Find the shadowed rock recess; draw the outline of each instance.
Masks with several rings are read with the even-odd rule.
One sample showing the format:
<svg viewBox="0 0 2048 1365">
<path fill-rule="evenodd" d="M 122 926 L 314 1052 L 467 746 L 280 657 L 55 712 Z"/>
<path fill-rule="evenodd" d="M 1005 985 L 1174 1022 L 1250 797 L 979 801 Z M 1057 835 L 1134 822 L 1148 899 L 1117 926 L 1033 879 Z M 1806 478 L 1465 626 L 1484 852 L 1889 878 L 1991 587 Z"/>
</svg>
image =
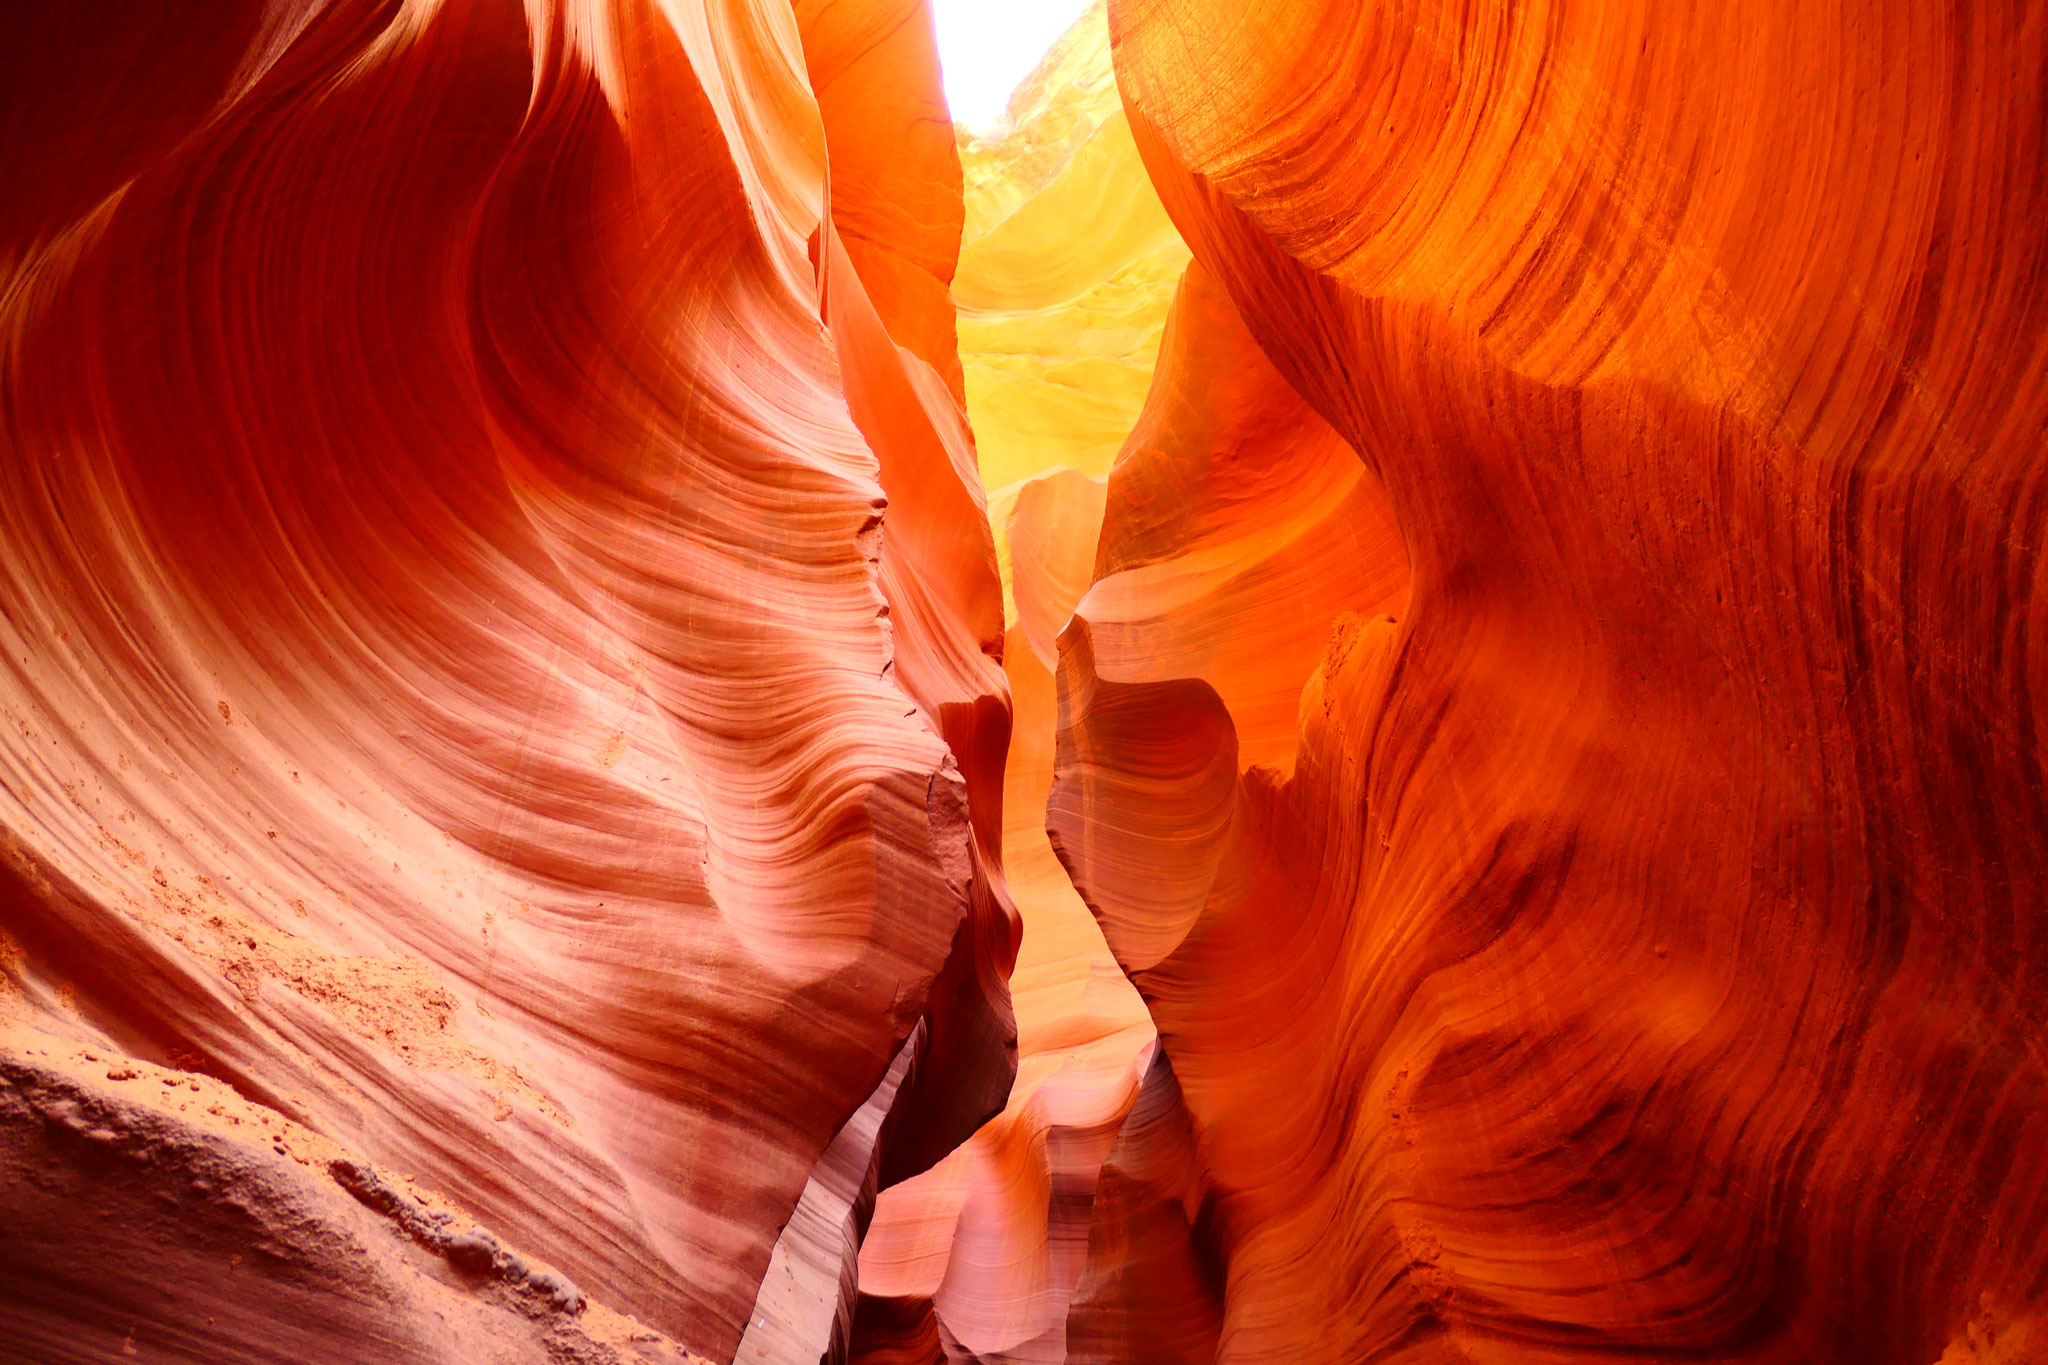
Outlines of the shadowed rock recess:
<svg viewBox="0 0 2048 1365">
<path fill-rule="evenodd" d="M 1096 0 L 982 134 L 951 126 L 925 0 L 81 0 L 0 7 L 0 1361 L 951 1365 L 2045 1365 L 2048 1342 L 2048 531 L 2048 4 L 1719 0 Z"/>
</svg>

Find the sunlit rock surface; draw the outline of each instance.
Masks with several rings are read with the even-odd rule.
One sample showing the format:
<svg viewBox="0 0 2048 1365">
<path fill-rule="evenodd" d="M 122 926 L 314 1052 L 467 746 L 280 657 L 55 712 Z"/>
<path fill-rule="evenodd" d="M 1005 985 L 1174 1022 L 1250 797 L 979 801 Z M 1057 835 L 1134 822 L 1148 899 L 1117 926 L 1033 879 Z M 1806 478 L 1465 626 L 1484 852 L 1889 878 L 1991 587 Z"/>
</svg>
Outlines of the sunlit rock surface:
<svg viewBox="0 0 2048 1365">
<path fill-rule="evenodd" d="M 1149 1017 L 1052 851 L 1043 826 L 1054 751 L 1056 638 L 1088 580 L 1104 507 L 1103 481 L 1063 468 L 1023 482 L 995 504 L 1014 554 L 1010 575 L 1016 607 L 1004 659 L 1016 710 L 1004 791 L 1003 844 L 1008 880 L 1023 922 L 1022 945 L 1010 983 L 1018 1027 L 1019 1071 L 1005 1112 L 932 1171 L 882 1193 L 861 1261 L 862 1294 L 888 1302 L 867 1309 L 871 1326 L 855 1335 L 861 1361 L 901 1359 L 908 1341 L 927 1333 L 942 1341 L 950 1359 L 995 1362 L 1058 1362 L 1065 1358 L 1067 1307 L 1084 1267 L 1097 1173 L 1136 1094 L 1154 1039 Z"/>
<path fill-rule="evenodd" d="M 1215 458 L 1245 365 L 1204 376 L 1222 419 L 1195 404 L 1132 441 L 1112 477 L 1097 582 L 1063 636 L 1054 839 L 1150 1007 L 1183 1102 L 1196 1173 L 1150 1141 L 1100 1218 L 1070 1340 L 1107 1359 L 1147 1359 L 1214 1294 L 1217 1359 L 1243 1362 L 1696 1360 L 1890 1362 L 2030 1358 L 2048 1273 L 2043 789 L 2038 741 L 2044 384 L 2044 20 L 2039 8 L 1555 5 L 1522 9 L 1132 0 L 1112 7 L 1118 75 L 1148 167 L 1196 260 L 1174 326 L 1217 284 L 1270 367 L 1316 416 L 1287 447 L 1301 460 L 1326 426 L 1361 462 L 1344 571 L 1315 570 L 1313 518 Z M 1301 622 L 1253 610 L 1261 584 L 1299 572 Z M 1269 729 L 1283 670 L 1303 679 L 1292 742 Z M 1251 621 L 1275 633 L 1269 673 L 1244 667 L 1234 646 Z M 1206 546 L 1264 528 L 1268 570 L 1247 547 L 1207 562 Z M 1176 367 L 1162 360 L 1149 417 L 1173 410 Z"/>
<path fill-rule="evenodd" d="M 1116 0 L 1087 9 L 983 139 L 951 128 L 922 0 L 245 0 L 0 6 L 0 1358 L 948 1365 L 1589 1365 L 1597 1361 L 2033 1365 L 2048 1357 L 2048 797 L 2038 736 L 2048 385 L 2048 12 L 2039 6 Z"/>
<path fill-rule="evenodd" d="M 299 4 L 283 0 L 181 14 L 147 6 L 33 7 L 6 19 L 0 499 L 0 902 L 9 1066 L 84 1065 L 73 1080 L 8 1079 L 9 1231 L 0 1250 L 0 1338 L 97 1359 L 124 1342 L 150 1358 L 489 1360 L 491 1268 L 427 1264 L 399 1227 L 367 1217 L 320 1163 L 268 1172 L 218 1152 L 188 1186 L 186 1120 L 113 1113 L 86 1056 L 207 1076 L 362 1162 L 403 1173 L 606 1304 L 717 1360 L 760 1331 L 784 1360 L 815 1360 L 849 1330 L 855 1249 L 878 1181 L 929 1166 L 1005 1104 L 1015 1046 L 1003 985 L 1017 937 L 998 871 L 1006 722 L 1001 591 L 959 394 L 945 289 L 958 236 L 958 170 L 918 4 Z M 146 1249 L 180 1267 L 149 1295 L 100 1263 Z M 338 1298 L 402 1301 L 379 1339 Z M 298 1233 L 284 1242 L 237 1211 L 266 1198 Z M 67 1217 L 16 1203 L 22 1183 L 69 1202 Z M 142 1231 L 154 1178 L 181 1211 Z"/>
<path fill-rule="evenodd" d="M 1175 280 L 1188 257 L 1148 181 L 1117 101 L 1104 11 L 1098 3 L 1084 14 L 1013 98 L 1008 132 L 991 140 L 964 139 L 966 237 L 956 278 L 968 408 L 991 493 L 988 508 L 1003 579 L 1008 630 L 1004 664 L 1016 710 L 1006 767 L 1002 851 L 1024 934 L 1010 986 L 1018 1025 L 1019 1073 L 1004 1113 L 933 1171 L 882 1193 L 862 1259 L 855 1357 L 863 1362 L 957 1360 L 1055 1363 L 1065 1359 L 1068 1305 L 1082 1276 L 1098 1172 L 1133 1101 L 1151 1051 L 1152 1023 L 1054 855 L 1043 825 L 1053 760 L 1058 635 L 1091 579 L 1106 498 L 1104 471 L 1138 415 Z"/>
<path fill-rule="evenodd" d="M 965 187 L 964 234 L 953 292 L 958 304 L 960 350 L 985 486 L 994 491 L 1056 465 L 1099 476 L 1107 471 L 1142 406 L 1168 303 L 1189 255 L 1150 185 L 1123 112 L 1111 64 L 1104 4 L 1096 0 L 1013 96 L 1006 127 L 988 136 L 959 136 Z"/>
</svg>

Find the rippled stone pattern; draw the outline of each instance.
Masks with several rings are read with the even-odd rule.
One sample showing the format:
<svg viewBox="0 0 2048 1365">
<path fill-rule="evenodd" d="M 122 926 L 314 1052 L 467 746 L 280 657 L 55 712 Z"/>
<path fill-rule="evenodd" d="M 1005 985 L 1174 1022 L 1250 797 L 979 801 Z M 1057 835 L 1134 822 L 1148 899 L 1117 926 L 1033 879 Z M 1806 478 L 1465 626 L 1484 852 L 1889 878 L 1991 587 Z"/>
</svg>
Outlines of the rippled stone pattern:
<svg viewBox="0 0 2048 1365">
<path fill-rule="evenodd" d="M 1002 764 L 1008 729 L 1001 588 L 960 400 L 947 288 L 959 235 L 959 174 L 921 4 L 728 0 L 649 4 L 231 0 L 190 9 L 114 4 L 11 7 L 0 43 L 0 275 L 0 712 L 0 998 L 11 1055 L 126 1059 L 216 1079 L 365 1163 L 403 1173 L 600 1300 L 710 1357 L 729 1360 L 754 1323 L 812 1361 L 849 1331 L 854 1252 L 878 1182 L 928 1166 L 1004 1105 L 1016 1047 L 1004 988 L 1017 931 L 999 876 Z M 319 1167 L 286 1171 L 278 1217 L 314 1230 L 280 1247 L 223 1213 L 255 1196 L 215 1180 L 175 1224 L 143 1236 L 102 1167 L 129 1156 L 173 1182 L 178 1137 L 96 1148 L 93 1135 L 171 1123 L 41 1124 L 54 1081 L 5 1094 L 10 1181 L 55 1171 L 87 1193 L 0 1250 L 0 1338 L 201 1357 L 219 1315 L 283 1315 L 293 1330 L 241 1334 L 247 1359 L 496 1359 L 423 1307 L 381 1339 L 319 1298 L 380 1291 L 350 1270 L 366 1216 Z M 158 1241 L 166 1264 L 207 1265 L 142 1296 L 87 1255 Z M 394 1224 L 375 1257 L 430 1256 Z"/>
<path fill-rule="evenodd" d="M 2048 1353 L 2048 803 L 2037 718 L 2048 675 L 2048 7 L 2024 4 L 1096 0 L 981 139 L 950 126 L 923 0 L 78 0 L 0 10 L 0 1357 L 97 1360 L 986 1365 L 2040 1365 Z"/>
<path fill-rule="evenodd" d="M 1093 1265 L 1069 1337 L 1096 1359 L 1187 1358 L 1188 1302 L 1209 1294 L 1218 1361 L 1979 1361 L 2036 1359 L 2048 1266 L 2048 935 L 2041 747 L 2044 422 L 2048 422 L 2044 15 L 2038 6 L 1225 4 L 1217 0 L 1117 0 L 1110 9 L 1118 76 L 1145 164 L 1196 260 L 1175 310 L 1173 354 L 1265 358 L 1161 364 L 1146 419 L 1113 470 L 1096 582 L 1063 635 L 1054 840 L 1152 1011 L 1185 1115 L 1185 1151 L 1157 1118 L 1098 1202 Z M 1301 508 L 1296 498 L 1332 439 L 1356 454 L 1360 473 Z M 1263 669 L 1239 654 L 1250 630 L 1271 632 Z M 1278 698 L 1298 678 L 1297 725 L 1285 734 Z M 1245 457 L 1289 421 L 1285 453 Z"/>
</svg>

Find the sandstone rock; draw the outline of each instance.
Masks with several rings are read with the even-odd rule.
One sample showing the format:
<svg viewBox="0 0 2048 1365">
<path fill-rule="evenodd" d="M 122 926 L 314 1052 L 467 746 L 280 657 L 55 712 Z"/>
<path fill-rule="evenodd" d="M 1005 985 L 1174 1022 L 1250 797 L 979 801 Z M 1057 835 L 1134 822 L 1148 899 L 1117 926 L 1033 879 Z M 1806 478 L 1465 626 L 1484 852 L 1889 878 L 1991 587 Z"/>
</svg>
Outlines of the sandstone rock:
<svg viewBox="0 0 2048 1365">
<path fill-rule="evenodd" d="M 1015 1048 L 1003 984 L 1016 936 L 999 882 L 1000 766 L 1007 726 L 996 566 L 957 396 L 944 285 L 957 244 L 957 167 L 944 129 L 906 164 L 903 127 L 938 99 L 929 50 L 852 56 L 849 43 L 919 5 L 278 4 L 212 6 L 202 22 L 88 9 L 38 11 L 4 48 L 9 174 L 0 316 L 8 360 L 0 466 L 0 848 L 9 1009 L 68 1043 L 207 1073 L 377 1166 L 415 1175 L 591 1294 L 712 1357 L 731 1358 L 801 1197 L 886 1164 L 926 1166 L 1003 1106 Z M 926 1041 L 900 1103 L 916 1122 L 851 1128 L 915 1032 Z M 783 1247 L 817 1294 L 839 1297 L 852 1251 Z M 78 1326 L 87 1303 L 9 1301 L 42 1341 Z M 339 1319 L 301 1323 L 299 1358 L 345 1358 Z M 480 1358 L 422 1326 L 414 1354 Z M 81 1208 L 78 1235 L 129 1214 Z M 826 1157 L 853 1132 L 874 1150 Z M 818 99 L 806 61 L 834 78 Z"/>
</svg>

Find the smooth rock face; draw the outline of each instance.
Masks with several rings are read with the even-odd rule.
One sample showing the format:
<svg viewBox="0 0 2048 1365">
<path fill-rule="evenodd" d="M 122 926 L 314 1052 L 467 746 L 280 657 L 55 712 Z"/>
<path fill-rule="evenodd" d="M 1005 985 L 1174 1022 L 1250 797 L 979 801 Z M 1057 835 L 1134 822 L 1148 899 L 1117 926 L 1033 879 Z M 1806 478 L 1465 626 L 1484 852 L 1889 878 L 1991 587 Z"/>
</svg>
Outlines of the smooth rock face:
<svg viewBox="0 0 2048 1365">
<path fill-rule="evenodd" d="M 0 8 L 0 1356 L 10 1360 L 1096 1365 L 2041 1364 L 2048 1344 L 2048 792 L 2038 728 L 2048 510 L 2048 12 L 2039 4 L 1097 0 L 980 139 L 950 127 L 924 0 L 94 0 Z"/>
<path fill-rule="evenodd" d="M 759 1304 L 785 1305 L 785 1359 L 818 1359 L 850 1311 L 851 1257 L 878 1179 L 926 1167 L 1005 1104 L 1016 1046 L 1003 986 L 1017 934 L 999 879 L 1001 762 L 1008 735 L 1000 583 L 962 414 L 945 289 L 958 239 L 958 169 L 946 127 L 903 153 L 941 103 L 921 5 L 274 3 L 170 19 L 153 6 L 28 7 L 6 19 L 0 427 L 0 919 L 5 1008 L 27 1047 L 133 1057 L 215 1077 L 364 1161 L 407 1173 L 606 1303 L 714 1358 L 730 1359 Z M 356 1262 L 357 1204 L 317 1167 L 278 1197 L 319 1234 L 276 1251 L 302 1286 Z M 39 1222 L 52 1264 L 148 1240 L 124 1230 L 150 1193 L 82 1184 L 72 1219 Z M 7 1294 L 13 1339 L 52 1341 L 105 1322 L 134 1287 L 112 1279 L 69 1296 Z M 9 1186 L 73 1162 L 71 1139 L 26 1119 L 10 1128 Z M 406 1359 L 496 1359 L 422 1310 L 396 1335 Z M 278 1344 L 293 1359 L 348 1359 L 355 1320 L 339 1309 Z M 299 1314 L 254 1285 L 221 1287 L 205 1314 Z M 213 1359 L 221 1347 L 167 1303 L 185 1336 L 136 1348 Z M 797 1287 L 766 1294 L 770 1259 Z M 876 48 L 871 29 L 920 40 Z"/>
<path fill-rule="evenodd" d="M 1133 439 L 1112 477 L 1098 581 L 1063 636 L 1055 842 L 1149 1004 L 1184 1102 L 1200 1172 L 1098 1202 L 1097 1251 L 1133 1261 L 1091 1270 L 1070 1341 L 1125 1360 L 1187 1319 L 1134 1269 L 1139 1248 L 1178 1265 L 1157 1215 L 1170 1192 L 1222 1298 L 1216 1358 L 1230 1361 L 2031 1360 L 2048 1277 L 2048 1002 L 2041 749 L 2042 434 L 2048 406 L 2043 16 L 2037 8 L 1565 5 L 1525 8 L 1127 0 L 1110 7 L 1119 77 L 1146 163 L 1195 259 L 1175 326 L 1211 275 L 1273 370 L 1362 462 L 1367 540 L 1321 571 L 1284 490 L 1246 489 L 1201 420 L 1173 420 L 1180 443 Z M 1298 544 L 1316 622 L 1260 620 L 1247 555 L 1199 556 L 1241 524 Z M 1303 677 L 1293 743 L 1280 744 L 1259 701 L 1312 627 L 1327 644 Z M 1264 679 L 1235 664 L 1240 619 L 1287 632 Z M 1115 648 L 1132 621 L 1150 625 L 1144 649 Z"/>
</svg>

